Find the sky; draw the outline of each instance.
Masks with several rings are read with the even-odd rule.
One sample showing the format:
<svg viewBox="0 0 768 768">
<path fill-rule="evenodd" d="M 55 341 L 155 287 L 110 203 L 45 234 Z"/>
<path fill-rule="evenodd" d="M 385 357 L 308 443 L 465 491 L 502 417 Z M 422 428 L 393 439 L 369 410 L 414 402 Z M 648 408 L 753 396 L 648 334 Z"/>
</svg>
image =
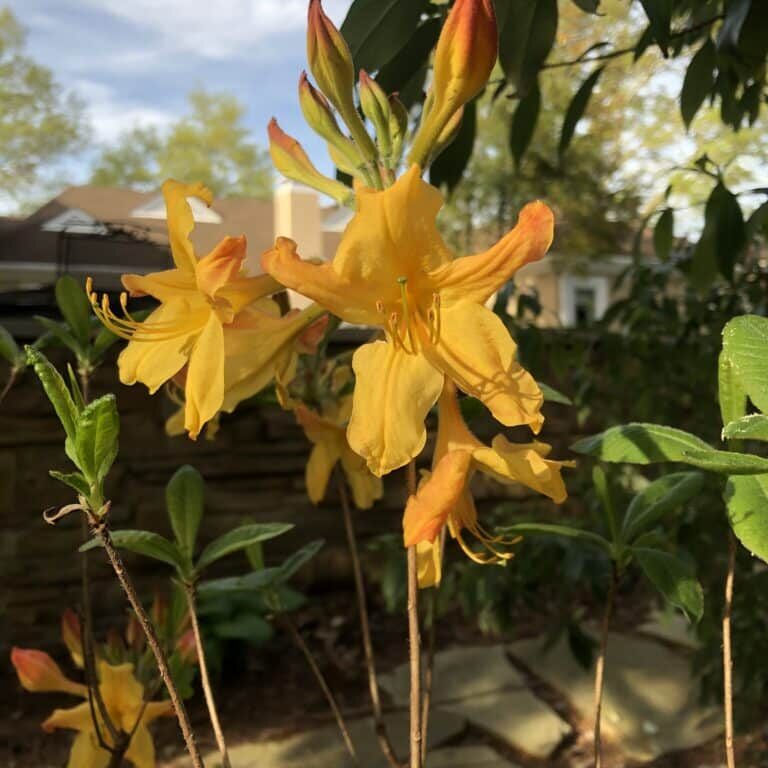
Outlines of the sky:
<svg viewBox="0 0 768 768">
<path fill-rule="evenodd" d="M 323 143 L 303 123 L 297 101 L 297 80 L 302 69 L 306 67 L 305 38 L 307 0 L 5 0 L 27 32 L 27 51 L 35 60 L 51 69 L 62 88 L 79 94 L 86 103 L 95 143 L 111 143 L 124 131 L 137 125 L 165 127 L 186 112 L 186 94 L 196 87 L 233 93 L 247 108 L 247 124 L 262 147 L 266 145 L 266 124 L 274 114 L 284 129 L 298 138 L 323 170 L 330 171 Z M 85 155 L 67 167 L 70 183 L 83 183 L 88 177 L 89 157 Z M 351 0 L 323 0 L 327 14 L 338 24 L 343 20 Z"/>
</svg>

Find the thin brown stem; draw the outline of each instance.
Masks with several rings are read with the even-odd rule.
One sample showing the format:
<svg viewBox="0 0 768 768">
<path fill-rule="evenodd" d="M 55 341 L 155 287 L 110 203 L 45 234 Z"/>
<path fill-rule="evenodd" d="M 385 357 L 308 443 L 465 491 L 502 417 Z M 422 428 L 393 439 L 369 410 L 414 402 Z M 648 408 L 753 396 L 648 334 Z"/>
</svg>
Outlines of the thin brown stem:
<svg viewBox="0 0 768 768">
<path fill-rule="evenodd" d="M 422 761 L 426 763 L 427 742 L 429 719 L 434 678 L 434 666 L 436 650 L 436 635 L 437 607 L 439 588 L 439 584 L 433 587 L 430 594 L 429 612 L 430 624 L 428 629 L 426 663 L 424 675 L 424 685 L 421 728 L 422 740 Z M 445 545 L 445 526 L 439 535 L 440 561 L 441 572 Z"/>
<path fill-rule="evenodd" d="M 12 368 L 10 372 L 7 380 L 3 388 L 0 392 L 0 404 L 3 402 L 8 393 L 11 389 L 15 383 L 18 377 L 19 373 L 19 369 Z"/>
<path fill-rule="evenodd" d="M 736 540 L 733 532 L 729 530 L 728 545 L 728 567 L 725 585 L 725 596 L 722 623 L 723 649 L 724 716 L 725 728 L 725 747 L 727 768 L 735 768 L 733 710 L 732 655 L 731 630 L 731 620 L 736 558 Z"/>
<path fill-rule="evenodd" d="M 407 573 L 408 577 L 407 600 L 407 608 L 409 632 L 410 688 L 410 768 L 423 768 L 421 743 L 422 739 L 421 724 L 421 665 L 420 650 L 421 645 L 418 612 L 418 582 L 416 545 L 407 548 Z M 412 459 L 408 466 L 407 477 L 408 496 L 414 495 L 416 491 L 416 474 L 415 463 Z"/>
<path fill-rule="evenodd" d="M 304 640 L 300 632 L 288 614 L 281 614 L 282 622 L 295 643 L 302 652 L 310 668 L 319 684 L 334 715 L 346 747 L 355 766 L 360 766 L 355 748 L 352 742 L 346 722 L 331 690 L 311 651 Z"/>
<path fill-rule="evenodd" d="M 149 617 L 139 599 L 136 591 L 119 553 L 113 544 L 107 522 L 103 518 L 90 521 L 95 535 L 101 540 L 109 560 L 146 637 L 157 663 L 159 672 L 168 692 L 188 751 L 192 760 L 194 768 L 204 768 L 204 766 L 186 710 L 169 670 L 167 659 Z"/>
<path fill-rule="evenodd" d="M 107 768 L 121 768 L 124 762 L 126 752 L 130 744 L 130 737 L 121 731 L 119 740 L 116 747 L 111 750 L 110 760 L 108 764 Z"/>
<path fill-rule="evenodd" d="M 610 622 L 612 614 L 615 595 L 618 584 L 618 574 L 614 564 L 612 571 L 610 584 L 605 604 L 601 627 L 600 642 L 595 670 L 594 689 L 595 714 L 594 731 L 594 768 L 601 768 L 602 762 L 601 721 L 604 684 L 604 674 Z"/>
<path fill-rule="evenodd" d="M 197 615 L 195 588 L 193 584 L 186 583 L 184 586 L 198 660 L 202 687 L 211 723 L 221 758 L 223 768 L 231 768 L 226 742 L 217 709 L 209 676 L 204 646 Z"/>
<path fill-rule="evenodd" d="M 90 379 L 89 370 L 80 367 L 79 372 L 80 386 L 84 402 L 87 403 L 89 402 L 90 388 Z"/>
<path fill-rule="evenodd" d="M 337 468 L 336 477 L 353 571 L 363 647 L 366 665 L 372 713 L 376 735 L 382 752 L 392 768 L 401 768 L 402 765 L 395 752 L 384 721 L 373 646 L 366 600 L 366 591 L 352 515 L 345 480 L 341 473 Z"/>
</svg>

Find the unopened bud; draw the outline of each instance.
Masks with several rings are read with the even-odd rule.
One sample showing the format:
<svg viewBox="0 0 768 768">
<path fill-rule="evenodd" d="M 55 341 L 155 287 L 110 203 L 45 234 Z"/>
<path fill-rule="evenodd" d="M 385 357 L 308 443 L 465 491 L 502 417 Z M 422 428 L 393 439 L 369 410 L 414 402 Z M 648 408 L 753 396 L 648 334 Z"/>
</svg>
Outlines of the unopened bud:
<svg viewBox="0 0 768 768">
<path fill-rule="evenodd" d="M 434 148 L 430 157 L 430 161 L 434 161 L 444 149 L 454 141 L 460 129 L 464 113 L 464 107 L 462 106 L 450 118 L 437 138 L 435 142 Z"/>
<path fill-rule="evenodd" d="M 176 645 L 176 649 L 179 653 L 181 660 L 186 664 L 196 664 L 198 660 L 193 629 L 190 629 L 180 636 Z"/>
<path fill-rule="evenodd" d="M 380 153 L 385 162 L 388 163 L 392 152 L 392 143 L 390 133 L 390 124 L 391 110 L 388 98 L 382 88 L 364 70 L 360 70 L 359 86 L 360 102 L 363 113 L 372 123 L 376 132 L 376 138 Z"/>
<path fill-rule="evenodd" d="M 408 111 L 396 93 L 389 96 L 390 112 L 390 136 L 392 140 L 392 167 L 396 167 L 401 159 L 404 146 L 408 131 Z"/>
<path fill-rule="evenodd" d="M 348 205 L 351 201 L 353 193 L 346 185 L 322 175 L 312 163 L 308 156 L 297 140 L 283 132 L 274 118 L 270 122 L 268 128 L 270 154 L 275 168 L 285 177 L 307 185 L 331 197 L 344 205 Z"/>
<path fill-rule="evenodd" d="M 11 652 L 11 661 L 16 670 L 21 685 L 30 692 L 64 692 L 82 696 L 87 694 L 86 686 L 74 682 L 65 677 L 59 666 L 48 654 L 42 651 L 30 649 L 23 649 L 14 647 Z"/>
<path fill-rule="evenodd" d="M 61 628 L 62 638 L 71 655 L 72 660 L 78 668 L 83 668 L 83 662 L 82 627 L 78 616 L 72 609 L 67 608 L 62 615 Z"/>
</svg>

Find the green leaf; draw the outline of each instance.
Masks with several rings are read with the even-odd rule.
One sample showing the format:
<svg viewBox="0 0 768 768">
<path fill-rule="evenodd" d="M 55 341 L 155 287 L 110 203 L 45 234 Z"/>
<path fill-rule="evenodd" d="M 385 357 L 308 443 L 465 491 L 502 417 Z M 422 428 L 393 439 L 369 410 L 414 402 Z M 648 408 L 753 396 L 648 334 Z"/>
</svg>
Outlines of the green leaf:
<svg viewBox="0 0 768 768">
<path fill-rule="evenodd" d="M 197 470 L 187 464 L 177 470 L 166 487 L 166 505 L 177 546 L 188 557 L 193 557 L 198 532 L 203 513 L 204 497 L 204 485 L 203 478 Z"/>
<path fill-rule="evenodd" d="M 645 574 L 654 585 L 671 604 L 683 610 L 693 621 L 698 622 L 703 614 L 704 601 L 703 590 L 690 564 L 662 550 L 637 546 L 632 548 L 632 552 Z"/>
<path fill-rule="evenodd" d="M 446 186 L 451 192 L 462 178 L 466 167 L 471 157 L 475 139 L 477 119 L 475 101 L 466 104 L 460 126 L 457 135 L 437 157 L 432 163 L 430 169 L 430 183 L 437 187 Z"/>
<path fill-rule="evenodd" d="M 246 641 L 256 645 L 261 645 L 270 639 L 272 635 L 272 627 L 267 621 L 258 615 L 250 614 L 242 614 L 228 621 L 219 622 L 213 625 L 213 632 L 219 637 L 229 639 L 237 639 Z"/>
<path fill-rule="evenodd" d="M 254 592 L 272 587 L 281 580 L 281 567 L 272 567 L 263 569 L 243 576 L 222 578 L 201 582 L 197 590 L 202 597 L 213 598 L 223 593 L 238 592 Z"/>
<path fill-rule="evenodd" d="M 726 325 L 723 334 L 723 350 L 734 367 L 735 376 L 753 403 L 763 412 L 768 412 L 768 318 L 751 315 L 744 315 L 733 319 Z M 734 420 L 732 413 L 729 421 Z"/>
<path fill-rule="evenodd" d="M 25 346 L 27 361 L 33 368 L 40 381 L 49 400 L 53 406 L 68 438 L 74 442 L 76 434 L 76 423 L 78 416 L 77 409 L 70 393 L 62 377 L 44 355 L 31 347 Z"/>
<path fill-rule="evenodd" d="M 729 478 L 725 490 L 725 496 L 728 517 L 735 535 L 747 550 L 764 561 L 768 563 L 768 474 L 736 477 Z"/>
<path fill-rule="evenodd" d="M 509 144 L 516 166 L 518 166 L 529 145 L 534 134 L 541 106 L 541 95 L 538 83 L 535 83 L 526 96 L 521 98 L 516 109 L 511 122 Z"/>
<path fill-rule="evenodd" d="M 257 542 L 275 538 L 293 528 L 293 524 L 283 523 L 266 523 L 264 524 L 250 524 L 238 527 L 224 534 L 209 544 L 202 552 L 196 564 L 196 570 L 201 571 L 215 561 L 236 551 L 240 551 Z"/>
<path fill-rule="evenodd" d="M 64 318 L 77 340 L 84 346 L 88 344 L 91 327 L 91 306 L 83 287 L 71 275 L 63 275 L 56 282 L 55 291 L 56 301 Z"/>
<path fill-rule="evenodd" d="M 568 397 L 554 388 L 542 382 L 536 382 L 545 399 L 545 401 L 557 403 L 570 406 L 573 405 L 573 401 Z"/>
<path fill-rule="evenodd" d="M 79 415 L 76 422 L 75 449 L 79 467 L 89 482 L 100 482 L 105 478 L 118 453 L 119 419 L 115 396 L 110 393 L 90 402 Z"/>
<path fill-rule="evenodd" d="M 80 388 L 80 385 L 74 373 L 72 366 L 68 362 L 67 367 L 67 373 L 69 381 L 69 388 L 78 413 L 81 413 L 85 406 L 83 394 Z"/>
<path fill-rule="evenodd" d="M 498 527 L 498 532 L 506 536 L 510 535 L 535 536 L 539 535 L 544 536 L 566 537 L 579 540 L 585 543 L 591 544 L 600 548 L 611 556 L 612 550 L 611 543 L 600 535 L 581 529 L 557 524 L 539 523 L 519 523 L 509 526 Z"/>
<path fill-rule="evenodd" d="M 661 214 L 658 219 L 654 228 L 653 236 L 654 248 L 657 258 L 662 261 L 668 260 L 670 256 L 673 243 L 674 233 L 674 209 L 667 207 Z"/>
<path fill-rule="evenodd" d="M 749 475 L 760 474 L 768 472 L 768 459 L 757 456 L 731 451 L 719 451 L 711 449 L 705 451 L 694 451 L 686 452 L 683 462 L 708 471 L 722 474 L 743 475 Z"/>
<path fill-rule="evenodd" d="M 651 32 L 655 41 L 665 56 L 667 55 L 672 15 L 672 0 L 641 0 L 641 3 L 649 20 Z"/>
<path fill-rule="evenodd" d="M 64 473 L 53 470 L 49 470 L 49 475 L 55 479 L 63 483 L 72 488 L 80 494 L 87 497 L 90 495 L 91 491 L 89 484 L 85 477 L 80 472 L 68 473 Z"/>
<path fill-rule="evenodd" d="M 746 412 L 747 396 L 742 383 L 739 378 L 732 360 L 727 349 L 723 349 L 718 358 L 718 397 L 722 423 L 726 425 L 741 418 Z"/>
<path fill-rule="evenodd" d="M 608 529 L 610 531 L 611 539 L 615 544 L 618 540 L 618 528 L 614 506 L 608 479 L 604 471 L 600 465 L 594 465 L 592 473 L 592 480 L 605 516 Z"/>
<path fill-rule="evenodd" d="M 341 27 L 341 32 L 350 47 L 356 67 L 371 71 L 377 70 L 395 57 L 403 47 L 403 33 L 416 28 L 422 15 L 427 8 L 428 0 L 353 0 Z"/>
<path fill-rule="evenodd" d="M 245 548 L 245 555 L 251 567 L 254 571 L 258 571 L 264 569 L 265 565 L 264 560 L 263 546 L 261 542 L 257 542 Z"/>
<path fill-rule="evenodd" d="M 184 559 L 174 543 L 160 535 L 152 532 L 139 530 L 124 529 L 111 532 L 112 541 L 116 548 L 127 550 L 168 564 L 184 573 Z M 93 538 L 80 547 L 78 551 L 85 552 L 102 546 L 101 540 Z"/>
<path fill-rule="evenodd" d="M 630 542 L 653 526 L 666 514 L 681 507 L 700 492 L 703 486 L 703 475 L 699 472 L 681 472 L 666 475 L 652 482 L 632 499 L 626 511 L 622 525 L 622 537 L 625 542 Z"/>
<path fill-rule="evenodd" d="M 717 43 L 718 50 L 734 50 L 738 49 L 740 35 L 745 21 L 752 5 L 752 0 L 731 0 L 726 6 L 726 11 L 725 18 L 718 34 Z"/>
<path fill-rule="evenodd" d="M 6 359 L 9 364 L 16 369 L 24 366 L 26 362 L 24 354 L 20 349 L 11 335 L 6 328 L 0 325 L 0 356 Z"/>
<path fill-rule="evenodd" d="M 723 439 L 730 439 L 768 441 L 768 416 L 761 414 L 752 414 L 731 422 L 726 425 L 723 430 Z"/>
<path fill-rule="evenodd" d="M 686 72 L 684 79 L 680 96 L 680 107 L 683 120 L 687 129 L 706 98 L 714 89 L 717 58 L 715 46 L 709 36 L 701 47 L 692 58 Z"/>
<path fill-rule="evenodd" d="M 526 95 L 535 82 L 539 71 L 550 52 L 555 40 L 558 23 L 558 7 L 557 0 L 497 0 L 496 5 L 500 32 L 499 51 L 499 60 L 506 77 L 516 88 L 519 94 Z"/>
<path fill-rule="evenodd" d="M 558 148 L 558 153 L 562 157 L 572 140 L 578 121 L 583 117 L 592 92 L 604 68 L 599 66 L 584 80 L 571 101 L 566 111 L 561 132 Z"/>
<path fill-rule="evenodd" d="M 93 349 L 97 356 L 101 356 L 113 345 L 119 340 L 119 337 L 107 328 L 102 326 L 98 331 L 93 342 Z"/>
<path fill-rule="evenodd" d="M 280 581 L 284 582 L 289 580 L 311 559 L 317 554 L 324 545 L 325 541 L 321 539 L 310 542 L 285 560 L 279 567 L 280 577 Z"/>
<path fill-rule="evenodd" d="M 643 423 L 631 423 L 613 427 L 597 435 L 583 439 L 571 446 L 571 450 L 610 462 L 623 462 L 643 465 L 661 462 L 687 462 L 686 454 L 697 451 L 708 452 L 712 450 L 709 445 L 696 436 L 681 430 L 662 425 Z"/>
<path fill-rule="evenodd" d="M 82 352 L 82 348 L 78 340 L 69 329 L 67 325 L 42 316 L 35 316 L 35 320 L 43 326 L 50 335 L 70 350 L 75 356 L 79 356 Z"/>
</svg>

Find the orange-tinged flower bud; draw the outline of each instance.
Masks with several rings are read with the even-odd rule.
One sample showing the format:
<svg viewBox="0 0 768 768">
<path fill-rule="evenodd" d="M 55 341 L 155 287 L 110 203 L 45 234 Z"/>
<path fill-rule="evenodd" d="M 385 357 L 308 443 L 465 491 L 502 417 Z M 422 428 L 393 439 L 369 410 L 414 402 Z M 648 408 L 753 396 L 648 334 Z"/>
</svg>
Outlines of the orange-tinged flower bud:
<svg viewBox="0 0 768 768">
<path fill-rule="evenodd" d="M 146 638 L 139 622 L 133 612 L 128 619 L 125 630 L 125 636 L 126 644 L 133 650 L 140 651 L 145 645 Z"/>
<path fill-rule="evenodd" d="M 176 649 L 178 651 L 182 661 L 186 664 L 196 664 L 198 660 L 193 629 L 189 629 L 177 640 Z"/>
<path fill-rule="evenodd" d="M 14 647 L 11 652 L 11 661 L 16 670 L 21 685 L 30 692 L 63 692 L 84 696 L 88 693 L 84 685 L 76 683 L 66 678 L 58 665 L 47 653 L 37 650 Z"/>
<path fill-rule="evenodd" d="M 434 100 L 420 127 L 411 151 L 410 162 L 422 165 L 431 154 L 438 136 L 456 111 L 476 95 L 485 85 L 496 61 L 498 46 L 498 30 L 491 0 L 457 0 L 447 18 L 436 47 L 431 92 Z"/>
<path fill-rule="evenodd" d="M 152 621 L 157 631 L 160 632 L 164 629 L 168 619 L 168 601 L 166 597 L 160 593 L 156 593 L 150 611 Z"/>
<path fill-rule="evenodd" d="M 61 626 L 62 639 L 69 651 L 72 658 L 77 667 L 82 668 L 83 664 L 82 630 L 80 621 L 78 616 L 72 609 L 67 608 L 62 615 Z"/>
<path fill-rule="evenodd" d="M 307 185 L 335 199 L 345 205 L 351 201 L 352 191 L 342 183 L 324 176 L 316 168 L 298 141 L 284 132 L 273 117 L 268 126 L 269 146 L 271 158 L 276 169 L 285 177 Z"/>
</svg>

